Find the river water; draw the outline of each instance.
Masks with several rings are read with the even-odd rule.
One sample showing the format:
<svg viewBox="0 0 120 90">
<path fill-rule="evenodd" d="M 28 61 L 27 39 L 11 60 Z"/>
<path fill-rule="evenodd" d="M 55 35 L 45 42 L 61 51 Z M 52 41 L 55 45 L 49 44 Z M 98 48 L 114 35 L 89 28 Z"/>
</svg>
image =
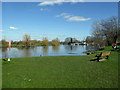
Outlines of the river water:
<svg viewBox="0 0 120 90">
<path fill-rule="evenodd" d="M 58 46 L 39 46 L 27 48 L 19 48 L 15 47 L 11 48 L 10 52 L 10 56 L 11 58 L 20 57 L 31 57 L 46 56 L 58 56 L 73 55 L 85 55 L 87 54 L 82 52 L 88 51 L 95 50 L 97 49 L 93 46 L 79 45 L 72 46 L 70 45 L 60 45 Z M 0 58 L 8 58 L 9 56 L 9 48 L 0 48 L 0 53 L 2 53 L 2 57 L 1 55 Z"/>
</svg>

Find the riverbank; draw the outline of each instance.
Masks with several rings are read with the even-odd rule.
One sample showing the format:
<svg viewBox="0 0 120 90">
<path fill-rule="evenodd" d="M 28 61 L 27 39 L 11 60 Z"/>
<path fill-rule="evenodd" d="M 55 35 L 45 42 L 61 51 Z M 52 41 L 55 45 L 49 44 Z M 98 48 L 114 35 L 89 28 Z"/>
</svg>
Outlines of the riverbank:
<svg viewBox="0 0 120 90">
<path fill-rule="evenodd" d="M 30 47 L 41 46 L 45 46 L 42 44 L 40 44 L 28 46 L 23 45 L 11 44 L 11 47 L 16 47 L 23 48 Z M 8 48 L 10 46 L 8 45 L 1 45 L 0 43 L 0 48 Z M 51 44 L 52 45 L 46 45 L 49 46 L 55 46 Z"/>
<path fill-rule="evenodd" d="M 114 51 L 112 51 L 110 55 L 109 60 L 103 61 L 105 62 L 91 62 L 90 60 L 94 58 L 95 58 L 95 54 L 84 56 L 47 56 L 35 57 L 17 58 L 13 58 L 12 57 L 11 62 L 4 62 L 3 65 L 3 74 L 2 72 L 3 80 L 3 88 L 118 88 L 118 52 Z"/>
</svg>

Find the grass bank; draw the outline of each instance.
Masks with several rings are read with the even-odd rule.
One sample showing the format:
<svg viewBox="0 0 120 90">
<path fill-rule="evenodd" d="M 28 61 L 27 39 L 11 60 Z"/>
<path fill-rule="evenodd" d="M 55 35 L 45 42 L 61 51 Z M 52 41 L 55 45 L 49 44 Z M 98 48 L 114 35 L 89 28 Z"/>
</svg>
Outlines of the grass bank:
<svg viewBox="0 0 120 90">
<path fill-rule="evenodd" d="M 90 51 L 87 51 L 83 53 L 94 54 L 100 54 L 101 52 L 110 51 L 115 51 L 119 52 L 120 50 L 120 48 L 119 48 L 115 50 L 114 49 L 112 46 L 107 46 L 103 48 L 103 50 Z M 119 45 L 119 47 L 120 47 L 120 46 Z"/>
<path fill-rule="evenodd" d="M 118 52 L 114 51 L 112 51 L 110 55 L 109 60 L 107 60 L 103 62 L 91 62 L 90 60 L 94 58 L 95 54 L 90 55 L 86 56 L 47 56 L 35 57 L 17 58 L 13 58 L 12 57 L 11 62 L 3 62 L 3 71 L 2 75 L 3 79 L 3 88 L 117 88 L 118 86 Z"/>
</svg>

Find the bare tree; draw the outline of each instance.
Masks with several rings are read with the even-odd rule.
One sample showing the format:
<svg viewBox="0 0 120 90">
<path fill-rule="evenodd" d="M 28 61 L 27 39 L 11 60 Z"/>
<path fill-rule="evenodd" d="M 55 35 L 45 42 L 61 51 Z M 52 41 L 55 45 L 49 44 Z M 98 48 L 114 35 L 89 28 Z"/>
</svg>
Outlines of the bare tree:
<svg viewBox="0 0 120 90">
<path fill-rule="evenodd" d="M 50 43 L 49 42 L 47 38 L 46 36 L 45 39 L 44 37 L 42 43 L 45 47 L 46 46 Z"/>
<path fill-rule="evenodd" d="M 93 25 L 93 33 L 92 34 L 94 38 L 95 36 L 95 38 L 94 42 L 97 43 L 99 43 L 102 47 L 103 44 L 108 45 L 112 45 L 112 44 L 117 42 L 119 33 L 118 24 L 118 18 L 114 16 L 108 19 L 105 19 L 98 22 L 94 22 Z"/>
<path fill-rule="evenodd" d="M 95 45 L 99 44 L 100 47 L 104 46 L 104 41 L 103 32 L 101 30 L 101 26 L 99 22 L 94 22 L 92 27 L 93 29 L 93 30 L 92 34 L 94 38 L 92 38 Z"/>
<path fill-rule="evenodd" d="M 26 34 L 23 36 L 23 40 L 25 44 L 25 46 L 28 46 L 26 47 L 30 46 L 30 44 L 31 36 Z"/>
<path fill-rule="evenodd" d="M 104 34 L 104 36 L 105 36 L 108 43 L 109 46 L 111 43 L 116 43 L 116 42 L 118 38 L 118 32 L 119 34 L 118 25 L 118 18 L 114 16 L 109 19 L 103 20 L 101 22 L 102 30 Z"/>
<path fill-rule="evenodd" d="M 1 39 L 1 43 L 3 47 L 4 47 L 8 45 L 8 43 L 4 38 L 2 41 Z"/>
<path fill-rule="evenodd" d="M 86 39 L 86 43 L 89 45 L 93 45 L 94 43 L 95 37 L 91 36 L 87 36 Z"/>
<path fill-rule="evenodd" d="M 54 46 L 58 46 L 60 43 L 59 39 L 57 38 L 53 40 L 52 41 L 52 45 Z"/>
</svg>

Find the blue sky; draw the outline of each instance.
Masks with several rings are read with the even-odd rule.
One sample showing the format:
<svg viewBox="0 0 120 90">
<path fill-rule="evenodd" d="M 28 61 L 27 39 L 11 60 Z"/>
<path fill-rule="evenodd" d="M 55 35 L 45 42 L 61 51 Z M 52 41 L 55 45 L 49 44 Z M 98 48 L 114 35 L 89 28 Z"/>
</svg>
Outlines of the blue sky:
<svg viewBox="0 0 120 90">
<path fill-rule="evenodd" d="M 50 40 L 57 38 L 59 38 L 61 42 L 62 40 L 63 42 L 66 37 L 73 37 L 79 40 L 82 40 L 87 36 L 91 35 L 92 29 L 91 25 L 92 25 L 93 22 L 102 19 L 110 18 L 112 16 L 118 16 L 118 9 L 117 2 L 81 2 L 77 3 L 67 2 L 62 3 L 54 2 L 53 3 L 45 2 L 40 3 L 38 2 L 3 2 L 2 7 L 2 23 L 3 27 L 2 28 L 2 32 L 3 38 L 5 38 L 7 40 L 22 40 L 25 33 L 31 35 L 31 39 L 43 40 L 42 39 L 43 37 L 47 37 L 49 41 Z"/>
</svg>

